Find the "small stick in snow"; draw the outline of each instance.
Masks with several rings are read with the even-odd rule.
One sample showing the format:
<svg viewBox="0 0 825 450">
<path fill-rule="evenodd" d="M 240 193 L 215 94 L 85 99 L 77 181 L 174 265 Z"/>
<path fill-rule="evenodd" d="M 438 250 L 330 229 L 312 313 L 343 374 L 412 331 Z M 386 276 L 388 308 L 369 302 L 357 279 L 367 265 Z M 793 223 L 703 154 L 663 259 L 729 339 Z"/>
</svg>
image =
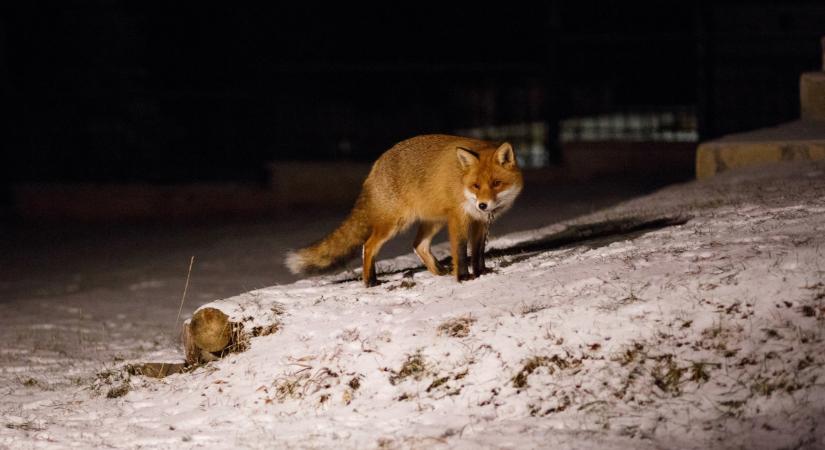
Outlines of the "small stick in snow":
<svg viewBox="0 0 825 450">
<path fill-rule="evenodd" d="M 173 325 L 173 329 L 176 329 L 178 327 L 178 323 L 180 319 L 181 314 L 189 284 L 194 261 L 194 255 L 191 255 L 187 275 L 180 303 L 178 312 L 175 321 Z M 164 377 L 170 371 L 165 367 L 165 363 L 162 363 L 160 367 L 157 371 L 158 378 Z"/>
<path fill-rule="evenodd" d="M 191 256 L 184 288 L 181 299 L 176 319 L 173 328 L 177 328 L 180 318 L 185 299 L 186 294 L 188 290 L 192 269 L 194 261 L 194 256 L 195 255 Z"/>
<path fill-rule="evenodd" d="M 130 373 L 138 374 L 156 378 L 163 378 L 169 375 L 182 372 L 190 362 L 190 357 L 191 337 L 188 332 L 188 327 L 184 326 L 183 335 L 184 346 L 186 349 L 186 363 L 169 363 L 165 362 L 157 363 L 146 363 L 133 365 L 129 366 Z M 184 288 L 181 299 L 177 316 L 173 328 L 177 328 L 190 281 L 195 256 L 191 256 Z"/>
</svg>

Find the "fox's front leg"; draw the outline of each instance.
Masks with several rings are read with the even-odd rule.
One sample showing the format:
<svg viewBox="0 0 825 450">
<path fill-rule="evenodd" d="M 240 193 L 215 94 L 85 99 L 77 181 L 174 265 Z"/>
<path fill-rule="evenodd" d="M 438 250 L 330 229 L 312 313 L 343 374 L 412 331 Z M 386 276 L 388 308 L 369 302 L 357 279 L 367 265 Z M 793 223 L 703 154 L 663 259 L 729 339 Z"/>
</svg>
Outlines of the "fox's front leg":
<svg viewBox="0 0 825 450">
<path fill-rule="evenodd" d="M 451 248 L 452 264 L 453 262 L 452 273 L 454 277 L 459 281 L 469 278 L 467 251 L 467 242 L 468 226 L 466 216 L 458 215 L 454 215 L 449 218 L 448 223 L 448 229 Z"/>
<path fill-rule="evenodd" d="M 471 221 L 469 228 L 469 236 L 471 256 L 471 262 L 473 275 L 477 277 L 481 275 L 486 271 L 485 262 L 485 248 L 488 230 L 488 223 L 480 221 Z"/>
</svg>

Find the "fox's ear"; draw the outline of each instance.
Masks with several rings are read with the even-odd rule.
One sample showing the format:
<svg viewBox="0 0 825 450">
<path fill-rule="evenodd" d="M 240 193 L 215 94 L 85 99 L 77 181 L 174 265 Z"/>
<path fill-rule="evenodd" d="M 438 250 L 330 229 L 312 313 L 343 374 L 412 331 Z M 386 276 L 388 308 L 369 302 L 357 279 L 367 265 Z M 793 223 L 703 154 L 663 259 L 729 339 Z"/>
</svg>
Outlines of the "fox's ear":
<svg viewBox="0 0 825 450">
<path fill-rule="evenodd" d="M 505 142 L 497 149 L 495 155 L 495 159 L 498 163 L 500 165 L 506 168 L 510 168 L 515 166 L 516 162 L 514 152 L 512 147 L 510 143 Z"/>
<path fill-rule="evenodd" d="M 457 147 L 457 156 L 460 163 L 461 167 L 465 170 L 474 165 L 480 160 L 477 153 L 469 149 L 462 147 Z"/>
</svg>

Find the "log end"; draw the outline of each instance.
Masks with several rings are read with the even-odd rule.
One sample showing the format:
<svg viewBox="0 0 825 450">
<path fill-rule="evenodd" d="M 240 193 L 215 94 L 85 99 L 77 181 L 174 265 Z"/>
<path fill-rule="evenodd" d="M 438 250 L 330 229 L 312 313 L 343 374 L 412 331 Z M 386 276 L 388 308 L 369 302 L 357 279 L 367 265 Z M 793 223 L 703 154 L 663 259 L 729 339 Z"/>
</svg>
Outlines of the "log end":
<svg viewBox="0 0 825 450">
<path fill-rule="evenodd" d="M 207 352 L 214 353 L 221 352 L 230 344 L 231 336 L 231 328 L 228 316 L 221 311 L 215 308 L 202 308 L 195 312 L 189 324 L 189 331 L 192 342 L 196 347 Z"/>
</svg>

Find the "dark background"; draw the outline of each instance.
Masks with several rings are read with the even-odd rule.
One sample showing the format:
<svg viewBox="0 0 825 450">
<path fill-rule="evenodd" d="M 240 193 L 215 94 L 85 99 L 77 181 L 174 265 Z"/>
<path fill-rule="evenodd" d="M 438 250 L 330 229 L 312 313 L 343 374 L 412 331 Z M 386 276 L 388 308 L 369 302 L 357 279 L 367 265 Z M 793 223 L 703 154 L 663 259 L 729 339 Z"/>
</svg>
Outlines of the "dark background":
<svg viewBox="0 0 825 450">
<path fill-rule="evenodd" d="M 209 180 L 263 181 L 266 162 L 294 160 L 371 160 L 396 141 L 417 134 L 500 124 L 542 121 L 548 124 L 547 148 L 550 164 L 565 164 L 556 136 L 559 119 L 597 113 L 677 107 L 696 112 L 700 140 L 798 118 L 798 73 L 820 68 L 819 36 L 825 34 L 825 2 L 603 2 L 599 1 L 503 2 L 465 4 L 385 2 L 369 6 L 346 2 L 309 2 L 305 4 L 91 0 L 63 2 L 24 2 L 3 6 L 0 22 L 0 86 L 3 98 L 1 205 L 9 203 L 13 184 L 39 182 L 119 182 L 181 183 Z"/>
</svg>

